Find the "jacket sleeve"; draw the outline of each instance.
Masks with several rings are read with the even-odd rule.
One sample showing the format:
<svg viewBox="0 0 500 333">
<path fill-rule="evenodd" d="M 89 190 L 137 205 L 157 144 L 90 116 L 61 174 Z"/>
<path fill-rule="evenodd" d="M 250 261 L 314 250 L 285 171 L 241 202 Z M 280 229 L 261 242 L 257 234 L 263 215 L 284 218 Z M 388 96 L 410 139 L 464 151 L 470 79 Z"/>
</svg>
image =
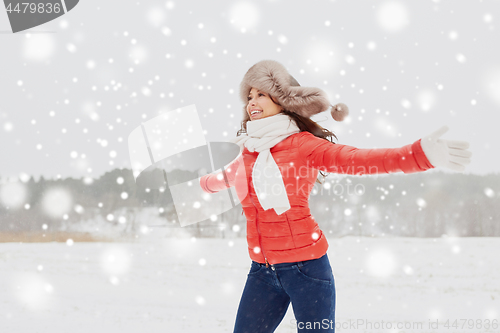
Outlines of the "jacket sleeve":
<svg viewBox="0 0 500 333">
<path fill-rule="evenodd" d="M 411 144 L 398 148 L 359 149 L 354 147 L 340 144 L 335 144 L 311 134 L 303 136 L 299 143 L 299 154 L 305 161 L 307 165 L 324 172 L 356 175 L 371 174 L 393 173 L 397 172 L 412 173 L 424 171 L 433 167 L 425 155 L 420 144 L 420 139 Z"/>
<path fill-rule="evenodd" d="M 200 185 L 205 193 L 215 193 L 227 188 L 234 186 L 235 180 L 239 166 L 243 162 L 243 158 L 241 154 L 236 158 L 227 166 L 221 172 L 208 174 L 200 178 Z"/>
</svg>

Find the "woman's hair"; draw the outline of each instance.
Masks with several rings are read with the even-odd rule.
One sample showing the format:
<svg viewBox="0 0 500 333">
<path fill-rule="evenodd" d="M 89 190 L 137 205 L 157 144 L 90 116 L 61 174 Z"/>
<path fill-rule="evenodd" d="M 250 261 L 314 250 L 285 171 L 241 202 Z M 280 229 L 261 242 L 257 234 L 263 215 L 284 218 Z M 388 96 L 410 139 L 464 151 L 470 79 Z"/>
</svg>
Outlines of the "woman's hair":
<svg viewBox="0 0 500 333">
<path fill-rule="evenodd" d="M 305 131 L 309 132 L 315 136 L 326 140 L 336 144 L 333 142 L 333 138 L 337 139 L 334 133 L 329 130 L 322 127 L 314 121 L 309 118 L 304 117 L 295 113 L 284 109 L 280 112 L 286 115 L 293 119 L 300 130 L 301 133 Z M 248 113 L 246 112 L 243 120 L 241 123 L 241 128 L 237 131 L 237 136 L 239 136 L 247 131 L 247 123 L 250 119 Z M 271 99 L 275 104 L 279 105 L 274 99 L 271 95 L 269 95 Z M 322 176 L 325 177 L 327 176 L 321 171 L 319 171 Z M 321 183 L 317 178 L 316 182 Z"/>
</svg>

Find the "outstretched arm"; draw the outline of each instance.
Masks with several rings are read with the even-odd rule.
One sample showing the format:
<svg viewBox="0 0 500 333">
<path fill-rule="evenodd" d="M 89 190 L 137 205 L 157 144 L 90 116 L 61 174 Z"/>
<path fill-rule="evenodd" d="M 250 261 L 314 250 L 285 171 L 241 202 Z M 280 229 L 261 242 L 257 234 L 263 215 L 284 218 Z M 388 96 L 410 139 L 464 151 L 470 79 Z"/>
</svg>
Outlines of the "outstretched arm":
<svg viewBox="0 0 500 333">
<path fill-rule="evenodd" d="M 309 166 L 325 172 L 357 175 L 368 174 L 392 173 L 397 172 L 411 173 L 423 171 L 434 167 L 427 158 L 421 146 L 421 140 L 418 140 L 412 144 L 406 145 L 400 148 L 392 148 L 360 149 L 355 147 L 339 144 L 334 144 L 324 139 L 319 138 L 307 132 L 300 141 L 299 148 L 299 152 Z"/>
<path fill-rule="evenodd" d="M 232 161 L 229 165 L 224 168 L 224 170 L 215 174 L 208 174 L 200 178 L 200 185 L 205 192 L 210 193 L 215 193 L 227 188 L 234 186 L 235 179 L 240 163 L 243 163 L 241 154 Z"/>
</svg>

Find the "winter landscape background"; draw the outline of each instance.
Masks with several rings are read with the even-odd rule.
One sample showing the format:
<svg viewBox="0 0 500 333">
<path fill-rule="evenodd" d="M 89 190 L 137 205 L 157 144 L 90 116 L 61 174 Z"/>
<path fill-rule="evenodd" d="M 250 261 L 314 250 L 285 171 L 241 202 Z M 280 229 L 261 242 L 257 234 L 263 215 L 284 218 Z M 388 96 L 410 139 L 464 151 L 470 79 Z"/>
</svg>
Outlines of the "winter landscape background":
<svg viewBox="0 0 500 333">
<path fill-rule="evenodd" d="M 317 183 L 310 197 L 311 212 L 329 238 L 329 253 L 337 289 L 337 332 L 500 332 L 500 288 L 498 250 L 500 243 L 500 163 L 494 140 L 500 103 L 499 0 L 468 1 L 295 1 L 105 1 L 86 0 L 58 19 L 21 33 L 12 34 L 6 12 L 0 9 L 0 299 L 0 332 L 137 332 L 231 332 L 239 300 L 250 264 L 245 241 L 245 219 L 240 205 L 218 216 L 180 228 L 168 184 L 152 186 L 153 175 L 145 172 L 135 181 L 129 157 L 128 135 L 142 123 L 167 112 L 195 103 L 207 142 L 228 141 L 240 127 L 242 104 L 238 95 L 239 84 L 247 69 L 262 58 L 281 61 L 301 85 L 323 88 L 333 103 L 344 102 L 351 108 L 349 118 L 336 124 L 325 112 L 312 118 L 338 135 L 337 142 L 362 148 L 398 147 L 411 143 L 445 124 L 451 128 L 444 138 L 470 141 L 473 160 L 464 173 L 435 170 L 409 175 L 400 174 L 356 177 L 330 174 L 322 185 Z M 171 171 L 175 177 L 197 177 L 203 172 L 196 167 Z M 291 307 L 277 332 L 295 332 Z"/>
<path fill-rule="evenodd" d="M 244 239 L 181 239 L 163 238 L 160 233 L 153 233 L 133 243 L 75 243 L 70 246 L 64 243 L 1 243 L 0 266 L 0 298 L 1 327 L 3 332 L 127 332 L 231 332 L 239 300 L 250 264 Z M 498 238 L 372 238 L 351 236 L 338 239 L 330 238 L 329 255 L 335 277 L 337 292 L 336 323 L 342 327 L 337 332 L 499 332 L 491 326 L 498 318 L 499 281 L 497 273 L 500 268 L 496 253 L 500 244 Z M 296 332 L 290 307 L 288 312 L 277 332 Z M 490 329 L 484 329 L 488 319 L 490 324 Z M 429 322 L 436 323 L 440 325 L 429 327 Z M 388 321 L 394 326 L 387 330 Z"/>
</svg>

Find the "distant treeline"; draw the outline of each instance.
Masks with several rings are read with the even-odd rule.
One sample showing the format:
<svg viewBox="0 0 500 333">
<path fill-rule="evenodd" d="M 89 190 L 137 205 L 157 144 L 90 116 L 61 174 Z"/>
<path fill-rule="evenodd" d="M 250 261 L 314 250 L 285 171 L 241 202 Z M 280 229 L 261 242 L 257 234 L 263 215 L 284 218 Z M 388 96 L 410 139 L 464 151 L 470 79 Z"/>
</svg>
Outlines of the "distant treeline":
<svg viewBox="0 0 500 333">
<path fill-rule="evenodd" d="M 312 214 L 325 233 L 338 237 L 347 235 L 378 236 L 389 235 L 415 237 L 439 237 L 445 234 L 451 236 L 500 236 L 500 174 L 479 175 L 448 173 L 433 170 L 422 173 L 367 176 L 345 176 L 330 174 L 321 185 L 317 183 L 309 199 Z M 0 232 L 57 231 L 64 225 L 100 217 L 107 223 L 117 225 L 123 224 L 123 232 L 136 233 L 141 225 L 149 225 L 138 213 L 146 207 L 158 207 L 158 216 L 164 223 L 162 227 L 171 228 L 173 236 L 180 228 L 169 189 L 163 178 L 162 172 L 158 170 L 142 176 L 136 182 L 130 169 L 115 169 L 92 181 L 71 178 L 52 180 L 47 180 L 42 177 L 37 181 L 32 178 L 22 183 L 26 190 L 27 196 L 24 204 L 17 207 L 0 206 Z M 198 237 L 213 237 L 244 236 L 246 228 L 242 208 L 239 206 L 219 216 L 216 222 L 208 220 L 182 228 L 183 232 Z M 71 210 L 60 216 L 52 216 L 46 213 L 44 194 L 55 188 L 62 189 L 70 196 Z M 198 172 L 175 170 L 169 173 L 169 179 L 197 179 Z M 163 189 L 151 189 L 151 183 L 161 181 Z M 118 222 L 118 211 L 127 216 L 124 220 Z"/>
</svg>

